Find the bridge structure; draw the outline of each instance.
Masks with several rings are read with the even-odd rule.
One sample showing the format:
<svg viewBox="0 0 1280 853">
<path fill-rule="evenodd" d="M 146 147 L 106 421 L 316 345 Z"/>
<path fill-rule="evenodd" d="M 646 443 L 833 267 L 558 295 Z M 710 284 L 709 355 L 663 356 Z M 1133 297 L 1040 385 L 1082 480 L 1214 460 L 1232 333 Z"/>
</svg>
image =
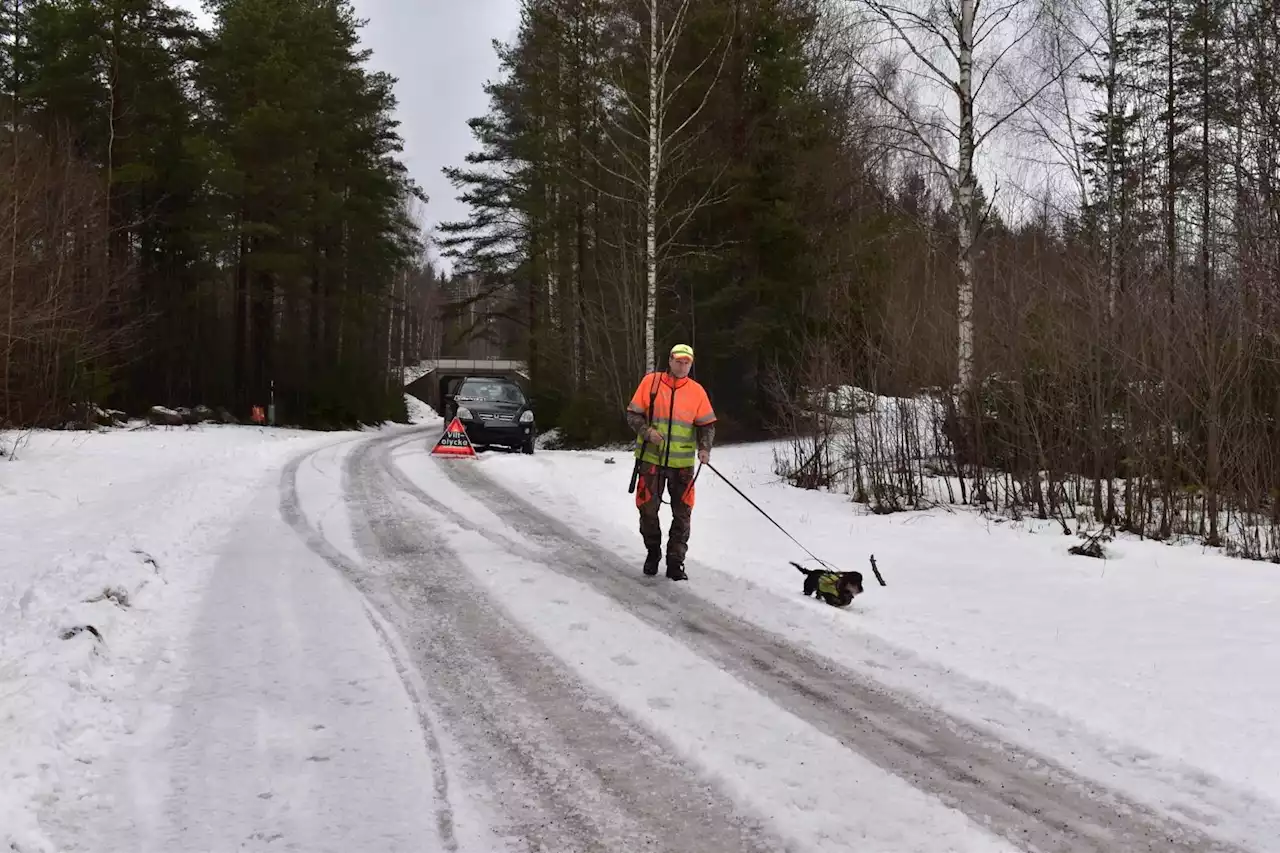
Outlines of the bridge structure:
<svg viewBox="0 0 1280 853">
<path fill-rule="evenodd" d="M 492 358 L 480 359 L 458 358 L 441 358 L 423 362 L 414 368 L 407 369 L 405 391 L 428 405 L 438 413 L 444 413 L 444 399 L 465 377 L 505 377 L 517 382 L 528 395 L 530 388 L 528 367 L 524 362 L 516 359 Z"/>
</svg>

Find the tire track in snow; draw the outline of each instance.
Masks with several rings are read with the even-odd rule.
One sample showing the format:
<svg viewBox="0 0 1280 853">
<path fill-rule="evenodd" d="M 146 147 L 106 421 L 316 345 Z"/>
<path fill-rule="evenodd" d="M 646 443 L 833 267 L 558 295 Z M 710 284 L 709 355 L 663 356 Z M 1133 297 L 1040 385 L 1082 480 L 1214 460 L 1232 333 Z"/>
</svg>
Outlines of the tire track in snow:
<svg viewBox="0 0 1280 853">
<path fill-rule="evenodd" d="M 471 772 L 495 797 L 492 808 L 507 820 L 507 840 L 520 842 L 520 849 L 562 853 L 643 849 L 676 853 L 721 853 L 785 849 L 723 794 L 669 754 L 669 750 L 612 703 L 586 688 L 565 666 L 476 591 L 450 550 L 423 530 L 420 521 L 401 506 L 383 458 L 388 447 L 404 440 L 404 432 L 365 441 L 349 454 L 343 473 L 343 490 L 349 501 L 355 538 L 365 564 L 356 564 L 318 536 L 300 512 L 296 491 L 297 459 L 282 479 L 281 511 L 315 552 L 344 574 L 369 602 L 370 617 L 386 641 L 419 710 L 438 779 L 438 801 L 448 803 L 440 730 L 467 753 Z M 389 635 L 378 625 L 384 619 L 394 626 Z M 442 728 L 431 728 L 429 706 Z"/>
<path fill-rule="evenodd" d="M 312 527 L 302 512 L 297 490 L 298 469 L 308 460 L 346 442 L 341 442 L 294 458 L 283 469 L 280 488 L 280 514 L 310 549 L 351 581 L 361 593 L 361 604 L 380 642 L 391 659 L 414 706 L 422 729 L 425 747 L 431 760 L 436 809 L 436 827 L 443 849 L 449 853 L 458 853 L 452 806 L 449 797 L 449 782 L 442 750 L 419 683 L 413 676 L 413 669 L 406 661 L 406 652 L 392 638 L 393 634 L 368 600 L 367 592 L 355 581 L 362 573 L 348 558 L 324 539 L 321 531 Z"/>
<path fill-rule="evenodd" d="M 913 783 L 1019 847 L 1046 853 L 1113 853 L 1119 849 L 1131 853 L 1243 853 L 1245 849 L 1223 842 L 1077 774 L 1040 755 L 1001 740 L 966 722 L 899 694 L 758 627 L 668 583 L 643 580 L 637 568 L 501 486 L 473 465 L 441 464 L 442 472 L 505 521 L 528 541 L 547 549 L 541 555 L 501 534 L 487 529 L 425 493 L 389 457 L 390 446 L 382 445 L 381 462 L 401 488 L 432 509 L 521 557 L 538 561 L 567 576 L 588 583 L 640 619 L 689 646 L 777 703 L 883 768 Z"/>
</svg>

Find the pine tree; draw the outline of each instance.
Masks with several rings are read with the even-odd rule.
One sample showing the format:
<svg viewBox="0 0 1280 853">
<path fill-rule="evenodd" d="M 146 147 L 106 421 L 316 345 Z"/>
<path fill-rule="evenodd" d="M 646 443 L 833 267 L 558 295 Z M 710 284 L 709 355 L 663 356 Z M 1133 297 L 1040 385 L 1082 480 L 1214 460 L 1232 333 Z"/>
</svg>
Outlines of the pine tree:
<svg viewBox="0 0 1280 853">
<path fill-rule="evenodd" d="M 22 0 L 0 8 L 7 44 L 0 70 L 11 93 L 21 94 L 5 150 L 14 152 L 12 173 L 39 168 L 21 192 L 5 195 L 6 214 L 14 219 L 11 245 L 0 250 L 5 416 L 41 421 L 62 417 L 66 404 L 89 400 L 139 413 L 155 403 L 229 405 L 243 415 L 274 398 L 287 422 L 336 425 L 404 416 L 398 369 L 413 329 L 421 341 L 431 303 L 412 289 L 435 284 L 416 275 L 424 249 L 410 207 L 424 199 L 401 164 L 392 79 L 364 68 L 369 52 L 358 49 L 358 22 L 346 0 L 222 0 L 211 5 L 217 28 L 208 34 L 163 0 Z M 55 292 L 54 309 L 31 311 Z M 33 235 L 58 233 L 59 244 Z"/>
<path fill-rule="evenodd" d="M 475 316 L 518 316 L 525 331 L 517 343 L 526 348 L 547 413 L 584 440 L 610 434 L 622 423 L 610 414 L 631 391 L 650 347 L 647 316 L 653 308 L 659 351 L 680 339 L 696 343 L 699 375 L 716 383 L 725 424 L 757 432 L 774 418 L 765 388 L 796 368 L 799 341 L 814 323 L 817 290 L 833 273 L 824 266 L 836 250 L 816 235 L 843 245 L 849 212 L 832 203 L 832 159 L 846 155 L 842 107 L 821 98 L 808 64 L 817 29 L 818 3 L 792 0 L 751 4 L 733 2 L 661 4 L 657 12 L 672 33 L 677 21 L 681 37 L 662 50 L 664 120 L 656 205 L 651 212 L 648 92 L 652 80 L 650 8 L 598 0 L 529 0 L 516 43 L 501 50 L 503 77 L 489 88 L 491 113 L 470 123 L 479 147 L 465 168 L 446 171 L 473 209 L 469 220 L 444 226 L 444 242 L 477 287 L 458 298 L 457 310 L 487 306 Z M 573 355 L 573 370 L 563 370 L 565 354 Z M 842 182 L 854 172 L 837 168 Z"/>
<path fill-rule="evenodd" d="M 811 5 L 777 1 L 757 3 L 737 21 L 742 30 L 730 68 L 733 95 L 717 118 L 716 143 L 729 143 L 726 184 L 733 187 L 728 200 L 702 217 L 700 242 L 734 247 L 695 278 L 695 304 L 681 312 L 679 327 L 699 336 L 700 372 L 727 396 L 726 413 L 752 434 L 772 425 L 776 412 L 765 390 L 777 376 L 795 376 L 795 356 L 807 322 L 803 295 L 817 290 L 819 275 L 815 262 L 821 250 L 809 239 L 810 227 L 818 224 L 807 215 L 818 197 L 811 152 L 836 153 L 820 104 L 809 89 L 805 57 L 806 46 L 816 24 Z"/>
<path fill-rule="evenodd" d="M 362 70 L 367 53 L 356 52 L 357 22 L 348 3 L 281 0 L 225 0 L 217 6 L 217 28 L 200 76 L 214 116 L 210 125 L 225 164 L 216 177 L 232 243 L 228 244 L 234 277 L 234 385 L 242 394 L 239 405 L 260 404 L 278 394 L 295 410 L 324 423 L 344 423 L 353 418 L 380 418 L 403 406 L 388 382 L 388 316 L 397 275 L 422 250 L 406 211 L 411 198 L 421 197 L 394 156 L 402 148 L 391 114 L 394 108 L 390 78 Z M 277 312 L 306 321 L 286 324 L 284 329 L 306 328 L 305 335 L 278 336 Z"/>
</svg>

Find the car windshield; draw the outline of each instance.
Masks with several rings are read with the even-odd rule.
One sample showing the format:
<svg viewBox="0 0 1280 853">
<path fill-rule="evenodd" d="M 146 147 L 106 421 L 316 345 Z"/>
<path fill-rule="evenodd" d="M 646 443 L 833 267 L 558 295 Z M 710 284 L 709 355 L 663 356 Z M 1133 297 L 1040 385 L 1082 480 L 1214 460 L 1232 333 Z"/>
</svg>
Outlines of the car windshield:
<svg viewBox="0 0 1280 853">
<path fill-rule="evenodd" d="M 456 393 L 456 400 L 464 402 L 470 401 L 497 402 L 515 404 L 523 404 L 525 399 L 521 389 L 513 383 L 497 381 L 473 381 L 464 382 Z"/>
</svg>

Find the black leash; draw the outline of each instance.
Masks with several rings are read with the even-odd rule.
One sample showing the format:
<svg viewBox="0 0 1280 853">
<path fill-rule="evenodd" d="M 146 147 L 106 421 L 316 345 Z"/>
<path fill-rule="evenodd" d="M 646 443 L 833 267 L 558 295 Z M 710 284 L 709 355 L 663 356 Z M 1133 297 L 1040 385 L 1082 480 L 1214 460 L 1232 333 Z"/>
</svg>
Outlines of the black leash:
<svg viewBox="0 0 1280 853">
<path fill-rule="evenodd" d="M 836 572 L 841 571 L 811 552 L 756 503 L 709 462 L 699 462 L 693 478 L 682 492 L 681 501 L 694 486 L 704 466 L 709 468 L 754 508 L 767 519 L 812 559 L 829 571 Z M 660 374 L 655 374 L 655 380 L 651 387 L 650 404 L 646 416 L 646 432 L 634 464 L 628 492 L 635 493 L 642 466 L 641 459 L 648 444 L 647 433 L 653 422 L 653 413 Z M 672 505 L 665 500 L 666 486 L 666 474 L 669 468 L 672 423 L 668 417 L 668 431 L 664 449 L 665 457 L 661 466 L 656 466 L 662 475 L 656 482 L 656 495 L 659 505 Z M 871 560 L 872 570 L 881 586 L 886 586 L 872 555 Z M 674 412 L 675 390 L 673 386 L 670 404 L 670 411 Z"/>
<path fill-rule="evenodd" d="M 830 571 L 839 572 L 840 570 L 818 557 L 810 551 L 740 489 L 712 465 L 708 462 L 704 464 L 709 468 L 763 516 L 771 522 L 812 559 Z M 872 557 L 872 563 L 873 571 L 881 586 L 886 585 Z"/>
<path fill-rule="evenodd" d="M 762 515 L 772 523 L 807 554 L 814 560 L 829 570 L 834 571 L 838 570 L 812 553 L 765 511 L 711 464 L 710 462 L 704 463 L 746 501 Z"/>
</svg>

